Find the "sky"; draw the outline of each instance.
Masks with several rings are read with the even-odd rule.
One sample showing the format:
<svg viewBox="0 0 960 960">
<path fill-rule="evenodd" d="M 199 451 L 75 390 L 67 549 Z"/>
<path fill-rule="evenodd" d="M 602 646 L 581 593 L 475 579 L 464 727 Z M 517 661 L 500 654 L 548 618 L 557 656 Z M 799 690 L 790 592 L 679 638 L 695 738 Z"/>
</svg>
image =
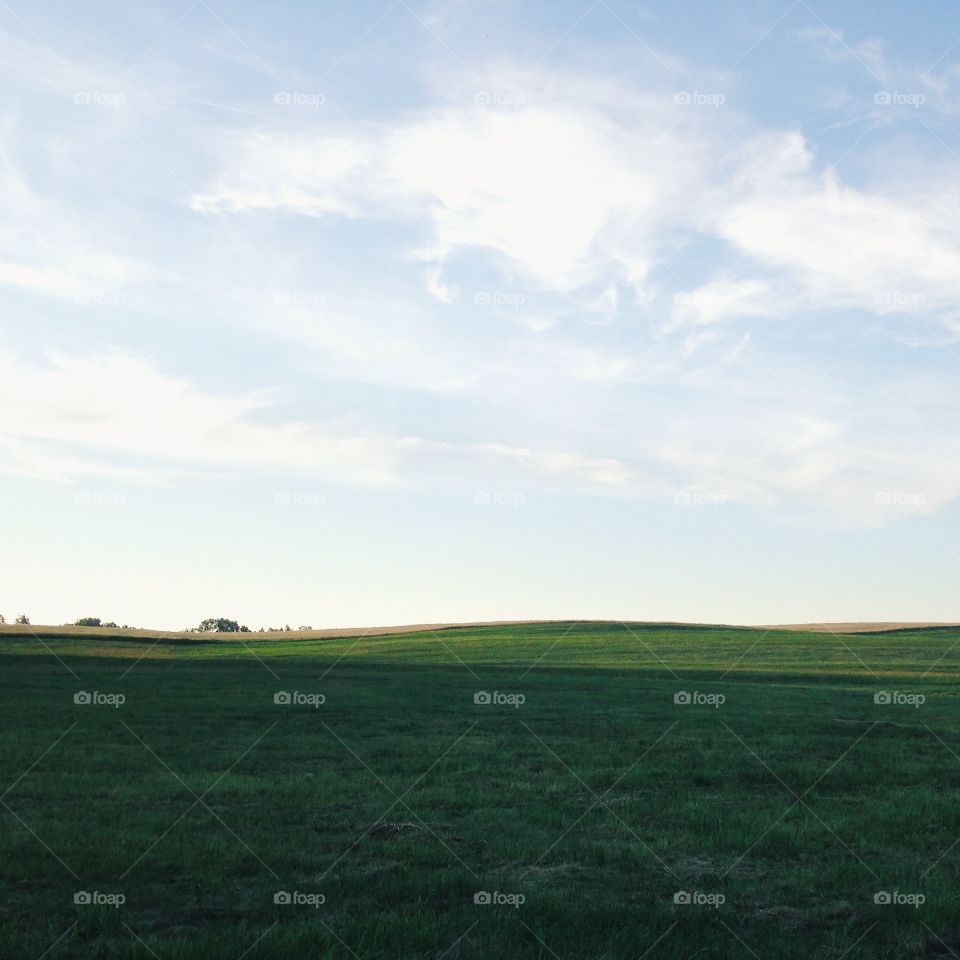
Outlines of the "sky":
<svg viewBox="0 0 960 960">
<path fill-rule="evenodd" d="M 960 564 L 960 7 L 950 3 L 717 2 L 358 0 L 349 4 L 204 0 L 129 4 L 2 0 L 0 13 L 0 615 L 61 624 L 86 616 L 173 630 L 219 615 L 257 626 L 346 626 L 496 619 L 575 618 L 751 623 L 845 620 L 960 620 L 955 578 Z"/>
</svg>

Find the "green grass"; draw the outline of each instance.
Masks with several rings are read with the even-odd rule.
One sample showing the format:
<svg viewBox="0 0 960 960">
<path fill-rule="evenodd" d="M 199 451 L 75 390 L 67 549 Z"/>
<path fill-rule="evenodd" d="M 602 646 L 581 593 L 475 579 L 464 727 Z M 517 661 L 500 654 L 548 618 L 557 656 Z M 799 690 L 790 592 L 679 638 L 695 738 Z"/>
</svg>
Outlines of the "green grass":
<svg viewBox="0 0 960 960">
<path fill-rule="evenodd" d="M 593 958 L 888 958 L 960 955 L 960 736 L 957 678 L 960 631 L 954 628 L 843 636 L 725 628 L 633 626 L 594 623 L 478 628 L 387 637 L 244 641 L 13 633 L 0 637 L 0 707 L 5 734 L 0 752 L 0 957 L 143 958 Z M 873 695 L 882 690 L 924 695 L 922 706 L 877 705 Z M 77 691 L 124 694 L 121 707 L 74 704 Z M 324 694 L 323 706 L 274 704 L 276 691 Z M 121 907 L 74 904 L 77 891 L 124 895 Z M 277 890 L 325 896 L 321 906 L 274 904 Z M 677 691 L 724 695 L 722 706 L 674 704 Z M 521 706 L 474 704 L 480 690 L 523 695 Z M 677 890 L 724 896 L 720 906 L 674 904 Z M 875 904 L 878 890 L 925 896 L 921 906 Z M 478 890 L 524 897 L 521 905 L 474 904 Z"/>
</svg>

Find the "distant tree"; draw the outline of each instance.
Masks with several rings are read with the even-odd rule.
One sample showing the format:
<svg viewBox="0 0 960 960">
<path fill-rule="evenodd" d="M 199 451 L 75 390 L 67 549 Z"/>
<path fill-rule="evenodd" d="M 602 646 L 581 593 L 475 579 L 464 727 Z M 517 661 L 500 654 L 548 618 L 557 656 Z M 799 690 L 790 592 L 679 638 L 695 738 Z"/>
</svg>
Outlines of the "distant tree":
<svg viewBox="0 0 960 960">
<path fill-rule="evenodd" d="M 1 613 L 0 615 L 0 624 L 2 624 L 6 623 L 5 619 Z"/>
<path fill-rule="evenodd" d="M 313 629 L 312 626 L 308 625 L 301 625 L 298 630 L 305 631 L 309 631 Z"/>
<path fill-rule="evenodd" d="M 117 628 L 117 623 L 112 621 L 108 621 L 102 624 L 103 627 L 112 628 Z"/>
<path fill-rule="evenodd" d="M 285 632 L 290 632 L 292 629 L 290 625 L 286 624 L 283 628 Z"/>
<path fill-rule="evenodd" d="M 102 620 L 98 617 L 80 617 L 73 625 L 87 627 L 98 627 L 102 625 Z"/>
<path fill-rule="evenodd" d="M 241 626 L 237 621 L 224 618 L 207 618 L 202 621 L 196 629 L 198 632 L 249 632 L 248 628 Z"/>
<path fill-rule="evenodd" d="M 26 614 L 22 614 L 17 616 L 15 620 L 15 624 L 29 625 L 30 621 Z"/>
</svg>

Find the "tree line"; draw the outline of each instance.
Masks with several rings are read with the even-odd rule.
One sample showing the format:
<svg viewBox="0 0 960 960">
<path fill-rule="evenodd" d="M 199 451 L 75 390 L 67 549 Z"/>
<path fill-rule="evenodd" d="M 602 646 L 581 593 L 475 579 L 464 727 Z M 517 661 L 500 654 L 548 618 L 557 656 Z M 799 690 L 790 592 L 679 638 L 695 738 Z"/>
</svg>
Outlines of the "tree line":
<svg viewBox="0 0 960 960">
<path fill-rule="evenodd" d="M 217 617 L 203 619 L 198 626 L 185 628 L 184 632 L 199 633 L 248 633 L 252 632 L 249 627 L 229 618 Z M 71 623 L 63 626 L 99 627 L 110 628 L 131 629 L 127 624 L 119 625 L 112 620 L 104 621 L 98 617 L 82 617 Z M 288 624 L 281 627 L 259 627 L 256 632 L 291 632 L 294 628 Z M 25 613 L 15 617 L 15 624 L 30 625 L 31 621 Z M 304 631 L 314 629 L 309 625 L 300 625 L 299 630 Z M 7 622 L 4 616 L 0 613 L 0 625 Z"/>
</svg>

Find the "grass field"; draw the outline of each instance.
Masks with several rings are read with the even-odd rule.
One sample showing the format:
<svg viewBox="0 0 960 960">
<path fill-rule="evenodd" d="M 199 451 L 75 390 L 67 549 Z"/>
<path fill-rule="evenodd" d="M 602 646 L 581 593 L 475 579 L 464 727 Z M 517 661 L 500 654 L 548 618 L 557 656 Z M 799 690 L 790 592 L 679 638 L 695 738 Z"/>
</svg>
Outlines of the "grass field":
<svg viewBox="0 0 960 960">
<path fill-rule="evenodd" d="M 519 958 L 889 958 L 960 955 L 960 716 L 957 684 L 960 628 L 843 634 L 700 627 L 553 623 L 353 638 L 232 640 L 11 631 L 0 637 L 0 707 L 5 734 L 0 752 L 0 957 L 49 958 Z"/>
</svg>

